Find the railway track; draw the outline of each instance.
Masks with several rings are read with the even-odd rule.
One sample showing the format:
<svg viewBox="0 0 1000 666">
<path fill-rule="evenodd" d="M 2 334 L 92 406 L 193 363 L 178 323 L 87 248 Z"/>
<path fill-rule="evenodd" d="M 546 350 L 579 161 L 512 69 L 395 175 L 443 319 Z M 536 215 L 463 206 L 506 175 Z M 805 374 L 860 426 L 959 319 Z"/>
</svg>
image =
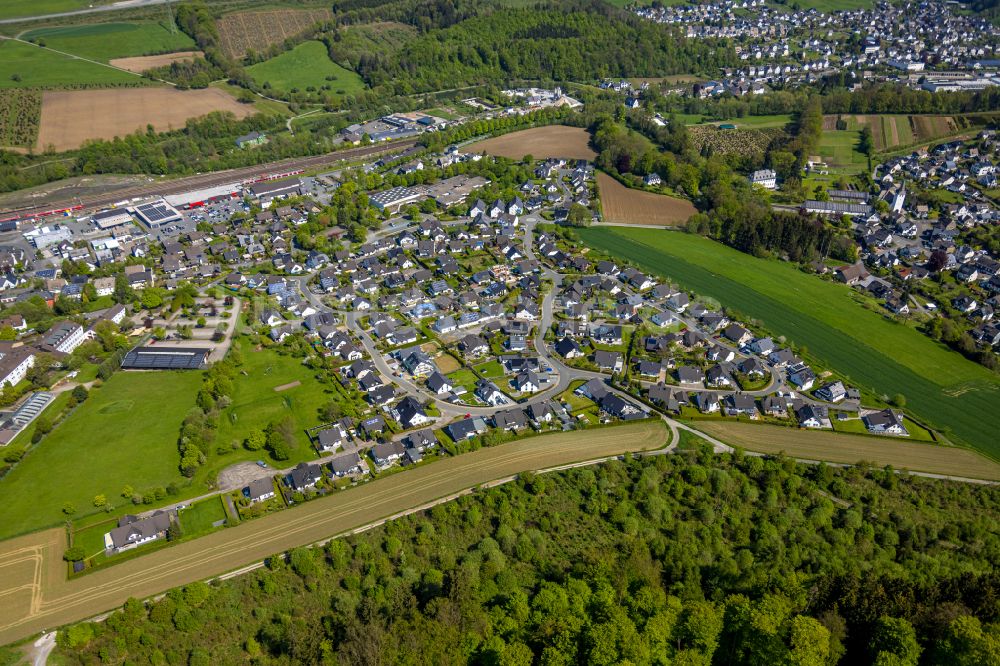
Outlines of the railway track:
<svg viewBox="0 0 1000 666">
<path fill-rule="evenodd" d="M 62 211 L 109 206 L 121 200 L 142 196 L 163 196 L 235 182 L 253 181 L 277 174 L 298 173 L 358 158 L 403 151 L 416 145 L 417 139 L 407 139 L 398 142 L 354 148 L 310 157 L 294 158 L 258 165 L 208 173 L 134 186 L 108 193 L 81 197 L 66 201 L 16 209 L 0 210 L 0 221 L 15 220 L 28 220 L 58 213 Z"/>
</svg>

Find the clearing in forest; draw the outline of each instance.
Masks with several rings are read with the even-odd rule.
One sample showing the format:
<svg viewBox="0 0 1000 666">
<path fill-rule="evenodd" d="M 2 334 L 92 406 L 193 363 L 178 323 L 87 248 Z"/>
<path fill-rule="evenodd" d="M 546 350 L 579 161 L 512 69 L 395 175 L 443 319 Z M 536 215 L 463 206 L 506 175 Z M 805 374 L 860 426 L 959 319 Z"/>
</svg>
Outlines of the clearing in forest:
<svg viewBox="0 0 1000 666">
<path fill-rule="evenodd" d="M 225 14 L 217 22 L 221 48 L 227 56 L 238 59 L 242 58 L 251 52 L 264 53 L 270 47 L 305 33 L 318 23 L 331 19 L 333 14 L 327 9 L 283 9 L 268 11 L 247 11 Z"/>
</svg>

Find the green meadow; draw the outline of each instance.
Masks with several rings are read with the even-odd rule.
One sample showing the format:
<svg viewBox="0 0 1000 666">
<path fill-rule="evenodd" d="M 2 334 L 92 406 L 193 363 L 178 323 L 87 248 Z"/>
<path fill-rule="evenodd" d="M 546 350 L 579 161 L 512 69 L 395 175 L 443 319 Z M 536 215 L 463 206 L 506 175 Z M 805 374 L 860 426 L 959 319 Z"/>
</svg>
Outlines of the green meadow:
<svg viewBox="0 0 1000 666">
<path fill-rule="evenodd" d="M 177 51 L 194 50 L 196 46 L 191 38 L 178 29 L 171 29 L 159 23 L 106 23 L 36 29 L 21 35 L 22 39 L 41 43 L 50 48 L 67 53 L 105 62 L 115 58 L 159 54 Z"/>
<path fill-rule="evenodd" d="M 352 94 L 364 89 L 365 85 L 362 79 L 354 72 L 331 61 L 324 44 L 318 41 L 307 41 L 282 54 L 247 68 L 249 75 L 260 84 L 268 83 L 272 89 L 287 92 L 295 90 L 304 91 L 311 87 L 317 90 L 329 85 L 329 90 L 338 94 Z"/>
<path fill-rule="evenodd" d="M 0 524 L 0 539 L 60 523 L 68 517 L 62 510 L 67 503 L 73 504 L 75 516 L 95 511 L 93 497 L 104 494 L 110 504 L 125 509 L 125 501 L 119 495 L 126 484 L 139 492 L 184 481 L 178 469 L 177 439 L 182 419 L 193 406 L 201 381 L 201 372 L 119 372 L 98 389 L 25 456 L 0 482 L 0 500 L 5 508 Z"/>
<path fill-rule="evenodd" d="M 93 85 L 142 82 L 143 78 L 119 70 L 58 53 L 30 44 L 4 39 L 0 44 L 0 88 L 15 87 L 57 87 L 80 84 L 89 84 Z"/>
</svg>

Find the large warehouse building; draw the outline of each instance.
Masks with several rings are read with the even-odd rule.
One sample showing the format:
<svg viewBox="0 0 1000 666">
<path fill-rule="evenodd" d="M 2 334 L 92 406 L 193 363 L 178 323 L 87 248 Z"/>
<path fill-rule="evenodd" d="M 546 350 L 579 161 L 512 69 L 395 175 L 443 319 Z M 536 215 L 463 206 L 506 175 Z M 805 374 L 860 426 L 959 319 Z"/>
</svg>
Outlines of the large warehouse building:
<svg viewBox="0 0 1000 666">
<path fill-rule="evenodd" d="M 163 197 L 167 203 L 176 208 L 190 209 L 199 207 L 211 202 L 238 196 L 241 189 L 241 184 L 237 182 L 226 184 Z"/>
<path fill-rule="evenodd" d="M 126 224 L 130 224 L 133 220 L 130 214 L 125 209 L 110 209 L 97 212 L 91 216 L 91 220 L 99 230 L 104 230 Z"/>
<path fill-rule="evenodd" d="M 248 189 L 250 193 L 254 198 L 258 199 L 262 206 L 266 207 L 276 199 L 301 194 L 301 181 L 298 177 L 287 180 L 265 181 L 251 184 Z"/>
</svg>

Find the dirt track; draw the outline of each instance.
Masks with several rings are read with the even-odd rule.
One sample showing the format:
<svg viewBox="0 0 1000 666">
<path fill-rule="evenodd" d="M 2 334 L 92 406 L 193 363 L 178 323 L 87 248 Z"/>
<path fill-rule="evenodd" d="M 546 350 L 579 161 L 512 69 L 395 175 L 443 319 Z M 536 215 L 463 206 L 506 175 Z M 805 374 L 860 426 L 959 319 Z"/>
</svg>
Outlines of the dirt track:
<svg viewBox="0 0 1000 666">
<path fill-rule="evenodd" d="M 252 105 L 241 104 L 225 92 L 215 88 L 182 91 L 171 88 L 145 87 L 100 90 L 53 91 L 44 93 L 37 146 L 42 149 L 52 145 L 56 151 L 75 149 L 89 139 L 109 139 L 126 135 L 151 125 L 158 131 L 182 128 L 188 119 L 205 115 L 213 111 L 230 111 L 240 119 L 249 115 L 255 110 Z"/>
<path fill-rule="evenodd" d="M 0 548 L 0 644 L 16 641 L 46 629 L 88 618 L 122 604 L 128 597 L 145 598 L 174 587 L 237 569 L 298 545 L 313 543 L 485 483 L 526 471 L 661 447 L 666 443 L 667 432 L 663 422 L 657 421 L 579 433 L 563 433 L 517 441 L 440 461 L 249 522 L 161 550 L 73 580 L 67 580 L 60 574 L 63 531 L 55 529 L 6 542 Z M 31 580 L 1 575 L 5 567 L 24 557 L 26 551 L 36 557 L 36 573 Z M 17 595 L 25 596 L 16 603 L 8 603 Z"/>
<path fill-rule="evenodd" d="M 697 424 L 698 429 L 715 436 L 730 444 L 752 451 L 771 454 L 784 453 L 793 457 L 848 464 L 853 464 L 861 460 L 871 461 L 878 465 L 891 465 L 898 469 L 975 479 L 1000 480 L 1000 466 L 968 449 L 938 445 L 899 438 L 856 435 L 826 431 L 814 431 L 729 421 L 704 421 Z"/>
</svg>

